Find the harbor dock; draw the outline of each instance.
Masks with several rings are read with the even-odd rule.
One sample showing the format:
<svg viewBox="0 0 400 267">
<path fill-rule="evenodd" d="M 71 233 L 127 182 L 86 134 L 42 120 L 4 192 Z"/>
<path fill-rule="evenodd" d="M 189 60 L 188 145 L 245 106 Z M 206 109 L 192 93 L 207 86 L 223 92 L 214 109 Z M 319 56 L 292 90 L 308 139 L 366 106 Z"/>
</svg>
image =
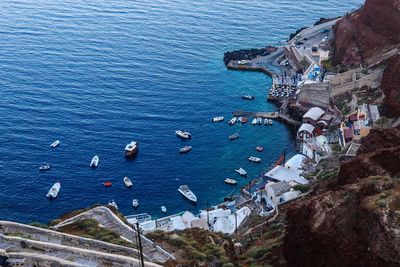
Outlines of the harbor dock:
<svg viewBox="0 0 400 267">
<path fill-rule="evenodd" d="M 231 114 L 236 117 L 258 117 L 272 119 L 276 119 L 279 117 L 279 113 L 278 111 L 274 112 L 260 112 L 242 111 L 235 111 Z"/>
</svg>

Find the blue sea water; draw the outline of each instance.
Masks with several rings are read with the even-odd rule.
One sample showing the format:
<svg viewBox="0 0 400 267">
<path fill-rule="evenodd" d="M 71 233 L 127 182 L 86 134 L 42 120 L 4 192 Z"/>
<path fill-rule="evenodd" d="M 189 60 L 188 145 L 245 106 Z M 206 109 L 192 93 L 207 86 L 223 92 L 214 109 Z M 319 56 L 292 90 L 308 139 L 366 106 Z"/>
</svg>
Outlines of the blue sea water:
<svg viewBox="0 0 400 267">
<path fill-rule="evenodd" d="M 272 80 L 263 74 L 229 71 L 225 69 L 222 59 L 224 51 L 276 44 L 286 39 L 289 34 L 302 26 L 308 26 L 321 17 L 333 17 L 360 6 L 362 0 L 295 1 L 283 0 L 228 0 L 224 1 L 158 0 L 127 1 L 123 0 L 61 0 L 45 1 L 1 0 L 0 5 L 0 219 L 14 220 L 24 222 L 36 221 L 47 222 L 64 213 L 98 203 L 105 203 L 114 199 L 125 214 L 147 212 L 155 216 L 161 216 L 160 205 L 166 205 L 169 214 L 188 209 L 195 211 L 209 203 L 216 204 L 235 189 L 222 181 L 228 177 L 236 179 L 243 185 L 250 180 L 236 176 L 234 169 L 240 166 L 248 170 L 250 178 L 254 177 L 273 162 L 284 149 L 294 154 L 294 142 L 289 128 L 277 122 L 271 127 L 244 125 L 211 124 L 210 119 L 215 116 L 230 118 L 231 112 L 238 109 L 274 111 L 276 107 L 264 101 Z M 191 206 L 176 192 L 179 184 L 188 184 L 198 197 L 198 206 Z M 136 159 L 131 161 L 125 159 L 123 154 L 124 146 L 132 140 L 140 141 L 140 150 Z M 55 181 L 60 181 L 62 188 L 58 198 L 50 202 L 45 195 Z M 183 142 L 173 134 L 179 127 L 190 131 L 194 139 Z M 252 164 L 245 159 L 251 155 L 260 156 L 264 162 L 259 165 Z M 121 180 L 127 175 L 135 182 L 132 189 L 126 189 Z M 96 154 L 100 157 L 99 168 L 89 169 L 90 160 Z M 193 145 L 193 151 L 179 156 L 178 149 L 186 144 Z M 245 93 L 256 95 L 256 101 L 244 101 L 239 97 Z M 53 166 L 49 172 L 39 172 L 38 167 L 46 162 Z M 133 198 L 139 198 L 140 208 L 135 212 L 130 204 Z M 237 132 L 241 135 L 238 140 L 230 142 L 227 136 Z M 62 144 L 54 150 L 48 147 L 57 138 Z M 112 188 L 104 188 L 102 182 L 108 180 L 113 182 Z M 267 149 L 261 154 L 254 151 L 259 144 Z"/>
</svg>

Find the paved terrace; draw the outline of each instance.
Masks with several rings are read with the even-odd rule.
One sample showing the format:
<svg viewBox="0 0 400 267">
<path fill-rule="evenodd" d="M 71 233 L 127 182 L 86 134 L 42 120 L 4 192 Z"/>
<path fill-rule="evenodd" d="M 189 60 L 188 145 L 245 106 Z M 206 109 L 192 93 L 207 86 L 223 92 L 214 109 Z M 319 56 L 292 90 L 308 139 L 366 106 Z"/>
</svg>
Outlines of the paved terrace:
<svg viewBox="0 0 400 267">
<path fill-rule="evenodd" d="M 137 237 L 136 230 L 126 224 L 119 218 L 109 209 L 103 206 L 99 206 L 89 210 L 64 221 L 54 226 L 57 229 L 75 222 L 79 220 L 88 219 L 93 219 L 97 221 L 100 225 L 117 233 L 122 237 L 128 241 L 136 244 Z M 141 235 L 144 256 L 151 261 L 163 263 L 164 262 L 171 259 L 175 259 L 175 257 L 163 249 L 155 243 L 143 235 Z"/>
</svg>

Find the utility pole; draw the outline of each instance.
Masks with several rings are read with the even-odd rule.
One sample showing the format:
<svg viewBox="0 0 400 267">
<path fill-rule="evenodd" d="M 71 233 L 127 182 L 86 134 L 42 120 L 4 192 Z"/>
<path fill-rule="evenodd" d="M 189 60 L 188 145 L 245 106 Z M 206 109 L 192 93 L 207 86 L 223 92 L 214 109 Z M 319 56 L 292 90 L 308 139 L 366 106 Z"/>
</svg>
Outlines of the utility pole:
<svg viewBox="0 0 400 267">
<path fill-rule="evenodd" d="M 136 225 L 137 231 L 138 243 L 140 255 L 140 259 L 141 267 L 144 267 L 143 250 L 141 242 L 141 236 L 139 222 L 137 222 Z"/>
</svg>

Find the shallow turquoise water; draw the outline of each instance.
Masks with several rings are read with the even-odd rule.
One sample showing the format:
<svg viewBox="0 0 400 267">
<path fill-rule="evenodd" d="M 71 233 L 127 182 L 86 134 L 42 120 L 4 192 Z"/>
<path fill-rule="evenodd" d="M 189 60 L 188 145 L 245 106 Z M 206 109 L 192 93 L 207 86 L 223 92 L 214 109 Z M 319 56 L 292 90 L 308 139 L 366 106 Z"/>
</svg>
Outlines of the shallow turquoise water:
<svg viewBox="0 0 400 267">
<path fill-rule="evenodd" d="M 238 176 L 232 171 L 241 165 L 253 177 L 276 159 L 283 149 L 294 154 L 294 145 L 288 127 L 276 122 L 273 127 L 232 126 L 208 123 L 212 117 L 222 115 L 229 118 L 232 111 L 239 109 L 272 111 L 276 108 L 264 100 L 272 81 L 263 74 L 227 71 L 222 62 L 223 53 L 228 50 L 277 44 L 299 27 L 310 25 L 320 17 L 336 16 L 360 5 L 360 0 L 320 1 L 287 1 L 283 0 L 259 1 L 230 0 L 226 1 L 182 1 L 149 0 L 137 1 L 109 0 L 84 1 L 78 0 L 30 1 L 5 0 L 0 2 L 0 206 L 1 219 L 10 219 L 25 222 L 36 220 L 46 222 L 66 212 L 96 203 L 106 203 L 113 198 L 124 213 L 146 212 L 161 217 L 160 206 L 165 205 L 170 213 L 188 209 L 195 211 L 205 206 L 205 202 L 216 203 L 235 189 L 224 184 L 223 179 L 228 177 L 237 179 L 242 185 L 249 181 Z M 200 199 L 197 208 L 188 204 L 175 189 L 182 183 L 187 183 Z M 124 145 L 132 140 L 140 141 L 140 152 L 135 161 L 127 161 L 123 156 Z M 59 197 L 53 201 L 46 200 L 45 195 L 52 184 L 60 180 L 62 187 Z M 249 155 L 256 155 L 255 148 L 259 144 L 267 150 L 258 156 L 263 158 L 263 165 L 250 164 L 246 159 Z M 184 128 L 192 133 L 193 139 L 187 143 L 174 136 L 174 130 Z M 134 188 L 130 191 L 123 186 L 122 179 L 127 174 L 134 182 Z M 100 156 L 99 168 L 93 170 L 88 167 L 90 160 L 96 154 Z M 193 150 L 185 155 L 179 155 L 177 150 L 186 143 L 192 144 Z M 45 162 L 52 163 L 52 170 L 42 174 L 36 169 Z M 240 100 L 240 96 L 245 93 L 256 95 L 256 100 L 252 102 Z M 135 212 L 131 206 L 132 197 L 140 199 L 140 208 Z M 240 133 L 240 139 L 230 143 L 227 137 L 234 132 Z M 56 139 L 61 139 L 61 145 L 52 151 L 48 145 Z M 101 183 L 107 179 L 113 182 L 112 188 L 104 188 Z"/>
</svg>

